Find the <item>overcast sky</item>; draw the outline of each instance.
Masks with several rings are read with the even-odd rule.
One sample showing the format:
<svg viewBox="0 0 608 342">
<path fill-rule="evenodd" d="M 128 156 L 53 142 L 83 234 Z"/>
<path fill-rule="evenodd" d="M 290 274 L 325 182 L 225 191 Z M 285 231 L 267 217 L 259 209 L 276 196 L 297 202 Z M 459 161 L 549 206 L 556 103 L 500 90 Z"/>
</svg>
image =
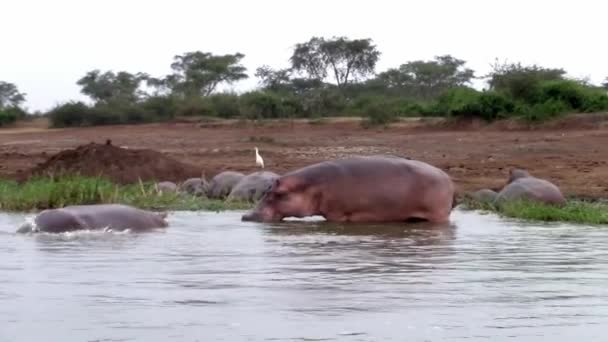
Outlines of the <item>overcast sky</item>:
<svg viewBox="0 0 608 342">
<path fill-rule="evenodd" d="M 381 71 L 414 59 L 432 59 L 435 55 L 450 54 L 467 62 L 479 75 L 486 73 L 496 57 L 529 64 L 536 63 L 548 67 L 562 67 L 575 77 L 590 77 L 592 82 L 599 83 L 608 76 L 607 20 L 608 6 L 601 0 L 552 1 L 546 0 L 422 0 L 418 1 L 392 0 L 309 0 L 301 1 L 277 0 L 224 0 L 220 1 L 152 0 L 0 0 L 0 30 L 2 34 L 0 57 L 0 80 L 16 83 L 21 91 L 27 93 L 27 107 L 32 110 L 46 110 L 56 104 L 73 99 L 84 99 L 74 82 L 88 71 L 94 69 L 136 72 L 141 71 L 156 76 L 167 74 L 174 55 L 196 50 L 219 54 L 239 52 L 246 54 L 244 61 L 251 78 L 234 86 L 237 91 L 254 87 L 258 83 L 253 74 L 256 67 L 265 64 L 275 67 L 286 67 L 294 44 L 306 41 L 313 36 L 343 35 L 352 38 L 372 38 L 382 54 L 376 71 Z"/>
</svg>

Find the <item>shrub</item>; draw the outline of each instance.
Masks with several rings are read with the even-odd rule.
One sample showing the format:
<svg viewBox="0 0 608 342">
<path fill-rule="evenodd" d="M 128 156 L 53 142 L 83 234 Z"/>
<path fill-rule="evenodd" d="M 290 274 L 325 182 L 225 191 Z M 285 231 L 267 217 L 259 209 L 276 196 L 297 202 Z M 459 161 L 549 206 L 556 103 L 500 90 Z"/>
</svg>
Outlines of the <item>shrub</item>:
<svg viewBox="0 0 608 342">
<path fill-rule="evenodd" d="M 174 118 L 176 111 L 176 102 L 174 98 L 170 96 L 154 96 L 146 99 L 141 105 L 143 109 L 147 115 L 151 115 L 153 119 L 162 120 L 166 120 Z"/>
<path fill-rule="evenodd" d="M 209 98 L 201 97 L 192 97 L 182 100 L 177 103 L 176 114 L 178 116 L 215 116 L 215 112 L 212 104 Z"/>
<path fill-rule="evenodd" d="M 241 113 L 239 97 L 237 95 L 229 94 L 218 94 L 210 96 L 210 100 L 214 114 L 215 115 L 222 118 L 231 118 L 240 117 Z"/>
<path fill-rule="evenodd" d="M 12 107 L 8 108 L 1 108 L 0 111 L 0 127 L 6 126 L 15 123 L 18 119 L 22 117 L 20 112 L 23 112 L 20 108 L 16 107 Z"/>
<path fill-rule="evenodd" d="M 247 118 L 253 119 L 276 118 L 286 117 L 281 99 L 276 93 L 268 92 L 254 91 L 243 95 L 242 98 L 243 112 Z"/>
<path fill-rule="evenodd" d="M 449 90 L 439 97 L 437 107 L 437 111 L 445 115 L 451 116 L 470 117 L 477 117 L 489 121 L 497 119 L 513 112 L 515 106 L 513 102 L 503 95 L 495 92 L 479 92 L 473 89 L 461 87 Z"/>
<path fill-rule="evenodd" d="M 608 110 L 608 95 L 604 93 L 598 92 L 600 91 L 596 91 L 591 94 L 585 98 L 581 110 L 584 112 L 593 112 L 604 111 Z"/>
<path fill-rule="evenodd" d="M 387 126 L 397 120 L 397 116 L 394 110 L 387 102 L 379 101 L 373 101 L 368 104 L 365 108 L 365 119 L 362 123 L 364 127 L 379 126 Z"/>
<path fill-rule="evenodd" d="M 520 106 L 518 110 L 522 115 L 525 120 L 532 122 L 540 122 L 548 120 L 556 117 L 568 111 L 570 106 L 561 100 L 554 99 L 550 99 L 544 102 L 532 105 L 531 106 L 527 105 Z"/>
<path fill-rule="evenodd" d="M 48 115 L 51 123 L 51 127 L 59 128 L 60 127 L 66 127 L 85 126 L 87 123 L 87 116 L 91 114 L 91 108 L 82 102 L 70 102 L 57 106 L 49 111 Z"/>
</svg>

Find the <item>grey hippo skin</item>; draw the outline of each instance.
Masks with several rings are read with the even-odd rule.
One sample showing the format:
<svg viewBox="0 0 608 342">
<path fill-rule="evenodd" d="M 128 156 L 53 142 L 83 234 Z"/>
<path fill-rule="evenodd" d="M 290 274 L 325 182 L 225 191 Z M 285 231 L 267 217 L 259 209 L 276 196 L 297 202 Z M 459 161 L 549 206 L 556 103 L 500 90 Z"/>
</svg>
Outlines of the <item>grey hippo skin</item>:
<svg viewBox="0 0 608 342">
<path fill-rule="evenodd" d="M 215 199 L 223 199 L 229 195 L 233 188 L 245 175 L 239 172 L 231 171 L 225 171 L 218 174 L 212 178 L 208 185 L 206 194 L 208 198 Z"/>
<path fill-rule="evenodd" d="M 479 202 L 485 202 L 490 203 L 494 202 L 498 194 L 498 193 L 490 189 L 482 189 L 473 193 L 471 196 L 473 199 Z"/>
<path fill-rule="evenodd" d="M 207 184 L 205 180 L 201 178 L 190 178 L 180 184 L 179 190 L 188 194 L 196 196 L 203 196 L 206 191 Z"/>
<path fill-rule="evenodd" d="M 177 186 L 175 183 L 167 181 L 163 182 L 161 182 L 156 184 L 156 188 L 158 192 L 162 193 L 171 192 L 176 192 L 177 190 Z"/>
<path fill-rule="evenodd" d="M 242 216 L 242 220 L 268 222 L 279 221 L 286 217 L 302 217 L 319 215 L 331 222 L 401 222 L 413 220 L 421 220 L 440 223 L 448 222 L 455 198 L 455 188 L 451 179 L 445 172 L 424 162 L 389 156 L 362 156 L 323 162 L 311 165 L 289 173 L 278 178 L 256 207 L 250 212 Z"/>
<path fill-rule="evenodd" d="M 256 202 L 261 198 L 279 176 L 279 175 L 273 172 L 265 171 L 258 171 L 260 172 L 255 172 L 244 177 L 235 185 L 228 197 L 228 200 L 234 200 Z"/>
<path fill-rule="evenodd" d="M 545 204 L 561 206 L 566 204 L 566 200 L 559 188 L 549 181 L 531 176 L 526 170 L 518 169 L 514 169 L 510 171 L 508 183 L 498 194 L 495 203 L 500 204 L 509 201 L 520 200 L 522 199 L 531 201 L 540 202 Z"/>
<path fill-rule="evenodd" d="M 91 205 L 69 206 L 62 208 L 45 210 L 39 213 L 34 219 L 36 231 L 52 233 L 58 233 L 79 230 L 98 230 L 108 228 L 114 230 L 123 230 L 130 229 L 133 231 L 142 231 L 157 228 L 164 228 L 168 226 L 166 219 L 167 213 L 157 213 L 119 204 L 100 204 L 98 205 Z M 33 232 L 34 227 L 31 224 L 27 223 L 19 228 L 18 233 L 24 233 Z"/>
</svg>

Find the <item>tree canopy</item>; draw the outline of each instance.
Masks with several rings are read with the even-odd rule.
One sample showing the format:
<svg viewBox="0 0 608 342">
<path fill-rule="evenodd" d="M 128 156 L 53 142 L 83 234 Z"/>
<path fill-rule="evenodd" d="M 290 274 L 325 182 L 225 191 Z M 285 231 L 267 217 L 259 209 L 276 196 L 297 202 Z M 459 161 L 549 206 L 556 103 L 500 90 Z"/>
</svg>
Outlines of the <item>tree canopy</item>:
<svg viewBox="0 0 608 342">
<path fill-rule="evenodd" d="M 11 107 L 16 107 L 25 101 L 25 93 L 20 93 L 16 85 L 8 82 L 0 81 L 0 108 Z"/>
<path fill-rule="evenodd" d="M 76 83 L 81 86 L 81 92 L 97 102 L 103 102 L 120 101 L 130 103 L 136 102 L 144 93 L 139 90 L 140 86 L 144 80 L 148 79 L 148 75 L 144 73 L 133 74 L 123 71 L 116 73 L 109 71 L 102 73 L 98 70 L 94 70 L 89 72 Z"/>
<path fill-rule="evenodd" d="M 474 70 L 464 67 L 466 62 L 448 55 L 438 56 L 433 60 L 429 61 L 418 60 L 405 63 L 398 68 L 393 68 L 379 74 L 377 78 L 382 83 L 388 88 L 395 88 L 411 94 L 412 96 L 424 98 L 436 97 L 449 88 L 463 86 L 469 84 L 474 77 Z"/>
<path fill-rule="evenodd" d="M 222 83 L 231 83 L 248 78 L 245 67 L 240 64 L 241 60 L 244 58 L 244 54 L 239 53 L 222 55 L 215 55 L 198 51 L 186 53 L 182 55 L 176 55 L 171 66 L 173 73 L 161 80 L 152 80 L 151 84 L 171 89 L 173 93 L 182 95 L 186 97 L 199 96 L 208 96 Z"/>
<path fill-rule="evenodd" d="M 321 37 L 313 37 L 307 42 L 297 44 L 290 59 L 293 70 L 307 74 L 309 78 L 323 80 L 329 77 L 333 79 L 338 87 L 344 87 L 353 81 L 373 74 L 380 54 L 375 45 L 373 45 L 371 39 L 357 39 L 351 40 L 345 37 L 335 37 L 327 40 Z"/>
</svg>

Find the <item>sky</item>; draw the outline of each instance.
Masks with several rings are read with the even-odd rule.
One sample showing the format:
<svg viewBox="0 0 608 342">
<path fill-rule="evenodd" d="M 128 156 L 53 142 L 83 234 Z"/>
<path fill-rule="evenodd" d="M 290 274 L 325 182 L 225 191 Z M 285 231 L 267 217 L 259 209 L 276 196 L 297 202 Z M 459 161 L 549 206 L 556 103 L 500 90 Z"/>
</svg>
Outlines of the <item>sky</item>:
<svg viewBox="0 0 608 342">
<path fill-rule="evenodd" d="M 560 0 L 422 0 L 418 1 L 396 0 L 311 0 L 301 1 L 277 0 L 224 0 L 220 1 L 154 0 L 52 0 L 0 0 L 0 80 L 16 84 L 27 96 L 26 107 L 30 110 L 47 110 L 58 104 L 71 100 L 85 100 L 75 82 L 89 70 L 143 72 L 156 76 L 169 74 L 171 61 L 175 55 L 198 50 L 215 54 L 242 53 L 246 55 L 243 61 L 251 78 L 227 88 L 238 92 L 256 87 L 255 68 L 265 64 L 277 68 L 286 67 L 294 45 L 308 40 L 313 36 L 346 36 L 353 39 L 371 38 L 382 54 L 376 68 L 377 73 L 413 60 L 429 60 L 438 55 L 448 54 L 467 61 L 467 66 L 475 70 L 477 75 L 486 75 L 495 59 L 564 68 L 573 77 L 586 77 L 598 84 L 608 76 L 608 49 L 606 45 L 605 24 L 608 2 L 597 0 L 564 1 Z"/>
</svg>

